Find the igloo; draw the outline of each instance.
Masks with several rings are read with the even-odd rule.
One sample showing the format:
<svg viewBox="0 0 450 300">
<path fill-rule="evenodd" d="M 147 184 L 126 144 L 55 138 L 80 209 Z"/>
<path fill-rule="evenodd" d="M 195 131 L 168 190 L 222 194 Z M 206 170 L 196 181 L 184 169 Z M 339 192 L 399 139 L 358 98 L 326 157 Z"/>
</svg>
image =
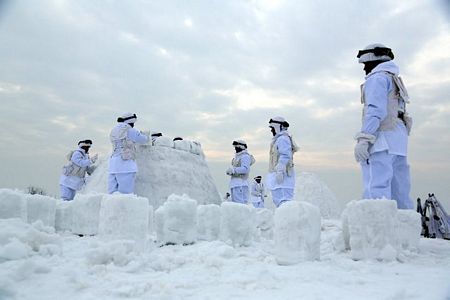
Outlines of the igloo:
<svg viewBox="0 0 450 300">
<path fill-rule="evenodd" d="M 135 194 L 149 199 L 149 204 L 155 209 L 162 205 L 171 194 L 185 194 L 194 199 L 200 204 L 220 204 L 221 200 L 216 186 L 212 177 L 199 143 L 185 140 L 178 142 L 184 142 L 176 147 L 164 144 L 159 142 L 165 140 L 161 137 L 155 141 L 154 145 L 137 145 L 137 157 L 138 171 L 136 179 Z M 108 159 L 105 158 L 99 162 L 97 169 L 89 179 L 82 193 L 87 193 L 94 192 L 103 193 L 107 193 L 108 165 Z"/>
<path fill-rule="evenodd" d="M 295 199 L 298 201 L 304 201 L 312 204 L 320 209 L 321 216 L 326 219 L 331 218 L 338 218 L 340 213 L 340 208 L 337 199 L 333 193 L 324 182 L 320 180 L 318 176 L 312 173 L 304 172 L 300 172 L 296 179 L 296 186 Z"/>
</svg>

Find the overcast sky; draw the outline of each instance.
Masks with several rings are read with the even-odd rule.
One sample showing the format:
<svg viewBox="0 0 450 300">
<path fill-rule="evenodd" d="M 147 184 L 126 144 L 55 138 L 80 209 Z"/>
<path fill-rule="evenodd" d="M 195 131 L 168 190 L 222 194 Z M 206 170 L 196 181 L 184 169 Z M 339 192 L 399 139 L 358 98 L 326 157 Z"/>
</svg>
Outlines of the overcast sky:
<svg viewBox="0 0 450 300">
<path fill-rule="evenodd" d="M 232 139 L 244 138 L 257 160 L 254 175 L 267 169 L 268 147 L 271 137 L 267 124 L 270 116 L 284 116 L 291 124 L 290 129 L 301 148 L 295 159 L 298 171 L 315 172 L 329 185 L 342 202 L 358 198 L 361 191 L 360 170 L 353 157 L 354 135 L 360 129 L 361 113 L 359 86 L 364 80 L 363 66 L 357 63 L 356 52 L 372 42 L 380 42 L 392 48 L 411 98 L 409 109 L 414 119 L 409 158 L 413 180 L 412 199 L 435 191 L 439 199 L 450 201 L 450 6 L 448 1 L 401 0 L 369 1 L 350 0 L 332 1 L 180 1 L 10 1 L 0 0 L 0 164 L 0 187 L 21 188 L 35 184 L 54 194 L 58 194 L 58 181 L 65 154 L 76 146 L 77 140 L 89 138 L 94 140 L 92 151 L 107 156 L 110 151 L 108 135 L 118 115 L 128 111 L 138 114 L 137 129 L 162 131 L 167 136 L 180 136 L 201 141 L 220 191 L 225 192 L 227 178 L 223 173 L 233 155 Z"/>
</svg>

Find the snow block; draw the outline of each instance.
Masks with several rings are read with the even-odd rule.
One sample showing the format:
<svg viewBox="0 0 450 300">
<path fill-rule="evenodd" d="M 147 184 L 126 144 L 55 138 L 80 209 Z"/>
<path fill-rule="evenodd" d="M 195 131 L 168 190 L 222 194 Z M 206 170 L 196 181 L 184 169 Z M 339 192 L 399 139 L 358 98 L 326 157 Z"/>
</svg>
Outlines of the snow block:
<svg viewBox="0 0 450 300">
<path fill-rule="evenodd" d="M 76 234 L 91 235 L 95 235 L 98 233 L 99 221 L 101 202 L 103 198 L 103 194 L 77 194 L 73 202 L 72 215 L 73 213 L 72 232 Z"/>
<path fill-rule="evenodd" d="M 163 244 L 190 244 L 196 242 L 197 202 L 186 195 L 181 196 L 173 194 L 168 197 L 166 202 L 155 212 L 157 240 Z"/>
<path fill-rule="evenodd" d="M 190 146 L 190 152 L 197 155 L 203 155 L 203 153 L 200 142 L 195 141 L 191 141 Z"/>
<path fill-rule="evenodd" d="M 290 201 L 281 205 L 275 212 L 274 221 L 275 225 L 274 229 L 275 251 L 277 263 L 281 265 L 289 265 L 298 263 L 307 260 L 315 260 L 320 259 L 320 246 L 321 224 L 321 217 L 319 209 L 315 206 L 306 202 Z"/>
<path fill-rule="evenodd" d="M 421 215 L 413 210 L 402 210 L 397 210 L 397 231 L 399 239 L 399 245 L 405 250 L 417 250 L 419 245 L 420 237 L 422 229 Z"/>
<path fill-rule="evenodd" d="M 191 147 L 191 142 L 187 140 L 178 140 L 174 141 L 174 148 L 180 150 L 185 151 L 189 151 L 190 153 Z"/>
<path fill-rule="evenodd" d="M 154 146 L 167 147 L 174 148 L 174 143 L 172 139 L 168 137 L 164 136 L 163 136 L 156 138 L 154 142 Z"/>
<path fill-rule="evenodd" d="M 13 190 L 9 189 L 0 189 L 0 219 L 15 218 L 19 218 L 25 222 L 27 222 L 27 202 L 24 194 L 18 191 Z"/>
<path fill-rule="evenodd" d="M 56 204 L 57 200 L 54 198 L 46 196 L 34 194 L 35 195 L 26 195 L 27 207 L 27 221 L 31 224 L 38 220 L 41 220 L 45 226 L 55 227 Z"/>
<path fill-rule="evenodd" d="M 398 246 L 398 234 L 396 229 L 398 225 L 397 216 L 397 208 L 395 200 L 379 199 L 365 199 L 363 200 L 353 201 L 347 204 L 343 214 L 343 228 L 346 247 L 350 249 L 352 259 L 357 260 L 369 259 L 392 260 L 396 258 Z"/>
<path fill-rule="evenodd" d="M 243 204 L 231 202 L 223 202 L 221 208 L 220 239 L 225 242 L 234 246 L 249 246 L 253 239 L 255 233 L 254 216 L 254 209 L 251 207 Z"/>
<path fill-rule="evenodd" d="M 260 236 L 265 238 L 268 239 L 272 238 L 273 234 L 274 220 L 273 213 L 271 210 L 264 208 L 260 209 L 257 209 L 256 212 L 255 216 L 256 224 L 257 232 L 258 230 Z"/>
<path fill-rule="evenodd" d="M 152 235 L 155 229 L 155 225 L 154 224 L 155 220 L 154 213 L 155 215 L 154 211 L 153 206 L 149 205 L 148 228 L 148 233 Z"/>
<path fill-rule="evenodd" d="M 319 207 L 320 211 L 322 217 L 327 219 L 332 218 L 338 218 L 341 210 L 338 203 L 337 199 L 333 193 L 324 182 L 320 180 L 318 176 L 312 173 L 304 172 L 300 172 L 296 179 L 296 186 L 295 197 L 297 201 L 304 201 Z"/>
<path fill-rule="evenodd" d="M 55 223 L 55 227 L 56 231 L 71 231 L 72 227 L 73 215 L 73 201 L 61 201 L 56 203 Z"/>
<path fill-rule="evenodd" d="M 197 208 L 197 229 L 198 239 L 201 240 L 210 241 L 217 240 L 219 236 L 220 232 L 220 226 L 221 210 L 220 206 L 213 204 L 207 205 L 199 205 Z"/>
<path fill-rule="evenodd" d="M 131 194 L 114 194 L 110 195 L 104 195 L 100 209 L 99 228 L 98 233 L 100 237 L 108 239 L 116 239 L 131 240 L 135 241 L 136 249 L 145 250 L 147 243 L 149 208 L 148 199 Z"/>
</svg>

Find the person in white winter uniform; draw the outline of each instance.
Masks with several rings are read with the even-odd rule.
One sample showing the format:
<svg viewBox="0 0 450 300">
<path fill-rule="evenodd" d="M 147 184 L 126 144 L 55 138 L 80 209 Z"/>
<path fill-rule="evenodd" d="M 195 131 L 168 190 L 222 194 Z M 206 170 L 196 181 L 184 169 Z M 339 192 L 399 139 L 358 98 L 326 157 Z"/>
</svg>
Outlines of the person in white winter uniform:
<svg viewBox="0 0 450 300">
<path fill-rule="evenodd" d="M 65 201 L 73 200 L 76 194 L 76 191 L 80 190 L 85 184 L 85 180 L 86 174 L 91 175 L 95 168 L 94 165 L 98 157 L 97 153 L 91 158 L 88 153 L 90 148 L 92 145 L 92 140 L 84 140 L 78 142 L 78 149 L 70 152 L 67 157 L 69 161 L 69 164 L 63 167 L 63 173 L 60 178 L 60 189 L 61 199 Z"/>
<path fill-rule="evenodd" d="M 412 125 L 412 120 L 406 110 L 406 105 L 409 101 L 408 93 L 399 75 L 399 67 L 393 62 L 394 56 L 391 49 L 381 44 L 372 44 L 359 51 L 358 55 L 359 63 L 363 63 L 366 75 L 365 82 L 361 87 L 361 101 L 363 105 L 362 130 L 354 137 L 357 141 L 355 148 L 355 159 L 361 164 L 364 188 L 363 199 L 370 199 L 384 198 L 396 200 L 398 209 L 413 209 L 413 204 L 409 196 L 410 188 L 410 171 L 407 159 L 408 136 Z"/>
<path fill-rule="evenodd" d="M 251 201 L 254 207 L 257 208 L 264 208 L 264 197 L 266 197 L 265 193 L 265 189 L 264 184 L 260 181 L 262 181 L 262 177 L 260 176 L 256 176 L 253 181 L 251 187 Z"/>
<path fill-rule="evenodd" d="M 244 204 L 247 204 L 249 199 L 249 186 L 248 179 L 250 171 L 250 167 L 254 162 L 254 158 L 248 153 L 247 149 L 247 145 L 245 141 L 241 140 L 237 140 L 232 143 L 233 147 L 234 146 L 236 153 L 231 163 L 231 167 L 229 167 L 225 173 L 231 177 L 229 188 L 230 186 L 231 201 Z"/>
<path fill-rule="evenodd" d="M 269 120 L 269 127 L 271 130 L 273 137 L 270 147 L 269 172 L 266 178 L 266 182 L 267 188 L 271 190 L 272 197 L 274 204 L 278 207 L 283 203 L 292 200 L 294 195 L 295 181 L 295 173 L 293 159 L 293 155 L 298 149 L 293 139 L 288 131 L 289 123 L 282 117 L 275 117 Z"/>
<path fill-rule="evenodd" d="M 110 134 L 110 140 L 112 144 L 113 151 L 109 161 L 108 193 L 119 192 L 125 194 L 129 194 L 134 193 L 135 179 L 138 168 L 136 162 L 136 144 L 146 144 L 150 140 L 149 135 L 139 131 L 134 128 L 134 125 L 137 120 L 136 114 L 126 113 L 117 119 L 118 124 L 113 128 Z"/>
</svg>

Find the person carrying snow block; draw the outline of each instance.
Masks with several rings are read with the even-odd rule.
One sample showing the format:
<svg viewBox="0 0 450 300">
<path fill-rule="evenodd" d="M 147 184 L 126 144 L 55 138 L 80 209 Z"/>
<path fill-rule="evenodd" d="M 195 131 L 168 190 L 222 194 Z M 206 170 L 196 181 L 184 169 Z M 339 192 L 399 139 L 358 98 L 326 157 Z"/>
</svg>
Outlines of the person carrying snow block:
<svg viewBox="0 0 450 300">
<path fill-rule="evenodd" d="M 295 173 L 293 159 L 293 155 L 299 149 L 292 137 L 288 131 L 289 123 L 282 117 L 274 117 L 269 120 L 269 127 L 271 130 L 273 137 L 270 147 L 269 170 L 266 180 L 267 187 L 271 190 L 273 201 L 277 208 L 283 203 L 292 200 L 294 195 L 295 181 Z"/>
<path fill-rule="evenodd" d="M 409 103 L 409 95 L 399 75 L 399 67 L 393 62 L 394 56 L 391 49 L 381 44 L 371 44 L 357 54 L 358 62 L 364 64 L 364 70 L 366 74 L 365 83 L 361 85 L 361 103 L 363 104 L 362 125 L 361 131 L 355 137 L 357 143 L 354 150 L 356 161 L 361 164 L 364 186 L 363 199 L 376 199 L 381 198 L 396 199 L 398 209 L 413 209 L 413 204 L 409 196 L 410 188 L 410 171 L 407 159 L 407 144 L 412 125 L 412 119 L 406 111 L 406 103 Z"/>
<path fill-rule="evenodd" d="M 251 186 L 251 197 L 252 203 L 255 208 L 264 208 L 264 197 L 266 197 L 265 193 L 265 189 L 264 185 L 261 181 L 262 177 L 260 176 L 256 176 Z"/>
<path fill-rule="evenodd" d="M 250 166 L 254 164 L 255 160 L 252 155 L 248 153 L 247 149 L 247 145 L 245 141 L 241 140 L 237 140 L 232 143 L 234 147 L 236 152 L 235 156 L 232 160 L 231 165 L 233 165 L 226 170 L 226 174 L 231 177 L 229 186 L 231 191 L 231 201 L 238 203 L 247 204 L 249 197 L 249 189 L 248 178 L 250 171 Z"/>
<path fill-rule="evenodd" d="M 111 194 L 117 191 L 124 194 L 129 194 L 134 193 L 135 179 L 138 168 L 136 162 L 136 143 L 141 144 L 146 144 L 150 140 L 149 135 L 139 131 L 134 128 L 134 125 L 137 120 L 136 114 L 126 113 L 117 119 L 118 124 L 113 128 L 110 134 L 110 140 L 112 144 L 113 152 L 109 160 L 108 192 Z"/>
<path fill-rule="evenodd" d="M 95 169 L 94 165 L 98 158 L 97 154 L 91 157 L 88 155 L 89 150 L 92 145 L 92 140 L 83 140 L 78 142 L 78 149 L 71 151 L 67 156 L 68 161 L 69 159 L 69 164 L 63 167 L 63 172 L 60 178 L 60 187 L 61 199 L 65 201 L 69 201 L 74 199 L 77 190 L 80 190 L 86 182 L 85 180 L 86 174 L 91 175 Z"/>
</svg>

